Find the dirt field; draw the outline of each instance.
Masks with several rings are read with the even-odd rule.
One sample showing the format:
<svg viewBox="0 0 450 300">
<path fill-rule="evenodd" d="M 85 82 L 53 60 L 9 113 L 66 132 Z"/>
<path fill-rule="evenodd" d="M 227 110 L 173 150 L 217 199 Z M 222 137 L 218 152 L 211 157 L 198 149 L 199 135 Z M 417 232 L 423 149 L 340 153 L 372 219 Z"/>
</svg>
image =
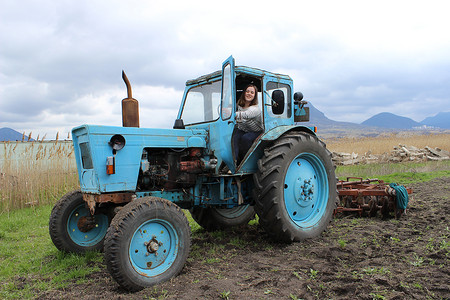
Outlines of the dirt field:
<svg viewBox="0 0 450 300">
<path fill-rule="evenodd" d="M 409 210 L 400 220 L 349 216 L 334 219 L 327 232 L 317 239 L 289 245 L 284 245 L 270 242 L 262 230 L 256 225 L 225 232 L 206 233 L 202 230 L 193 234 L 191 255 L 181 274 L 169 282 L 132 294 L 124 292 L 111 278 L 102 264 L 101 271 L 91 276 L 89 284 L 72 284 L 67 289 L 38 294 L 37 298 L 54 299 L 250 299 L 433 299 L 450 298 L 450 270 L 449 263 L 450 243 L 449 214 L 450 178 L 441 178 L 425 183 L 413 184 L 414 196 L 410 199 Z"/>
</svg>

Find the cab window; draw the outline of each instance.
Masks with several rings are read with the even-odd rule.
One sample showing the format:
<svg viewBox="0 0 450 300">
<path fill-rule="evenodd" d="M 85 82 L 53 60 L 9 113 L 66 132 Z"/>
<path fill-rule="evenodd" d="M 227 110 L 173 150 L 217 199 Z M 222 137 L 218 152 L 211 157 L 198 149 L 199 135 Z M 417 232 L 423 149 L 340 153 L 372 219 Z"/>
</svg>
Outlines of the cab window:
<svg viewBox="0 0 450 300">
<path fill-rule="evenodd" d="M 233 96 L 232 93 L 233 93 L 232 86 L 232 78 L 231 67 L 229 63 L 228 65 L 226 65 L 223 71 L 223 79 L 222 100 L 222 119 L 225 120 L 230 118 L 231 116 Z"/>
<path fill-rule="evenodd" d="M 182 114 L 182 119 L 186 125 L 197 123 L 207 122 L 216 120 L 219 116 L 219 109 L 221 93 L 221 80 L 205 84 L 191 88 L 187 94 Z"/>
</svg>

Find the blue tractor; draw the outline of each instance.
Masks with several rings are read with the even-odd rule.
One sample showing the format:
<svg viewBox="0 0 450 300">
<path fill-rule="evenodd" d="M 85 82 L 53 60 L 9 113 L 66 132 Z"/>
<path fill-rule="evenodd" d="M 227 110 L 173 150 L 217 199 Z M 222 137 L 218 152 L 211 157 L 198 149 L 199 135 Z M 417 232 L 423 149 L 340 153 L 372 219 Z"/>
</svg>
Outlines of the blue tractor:
<svg viewBox="0 0 450 300">
<path fill-rule="evenodd" d="M 123 127 L 88 125 L 82 125 L 73 129 L 73 142 L 81 190 L 69 192 L 56 203 L 50 216 L 49 231 L 54 245 L 61 251 L 81 253 L 90 250 L 103 250 L 107 267 L 112 277 L 125 289 L 135 291 L 166 281 L 181 272 L 189 253 L 191 240 L 189 223 L 182 209 L 189 210 L 195 220 L 206 230 L 216 230 L 247 223 L 258 214 L 259 223 L 275 241 L 291 242 L 319 236 L 331 220 L 337 197 L 335 172 L 330 153 L 315 134 L 315 128 L 304 126 L 301 122 L 309 120 L 309 108 L 304 106 L 302 93 L 293 93 L 293 80 L 288 76 L 243 66 L 235 66 L 234 57 L 228 57 L 219 71 L 187 81 L 182 103 L 173 129 L 157 129 L 139 128 L 139 114 L 136 100 L 131 97 L 131 86 L 123 73 L 128 90 L 128 97 L 122 101 Z M 236 123 L 237 99 L 249 82 L 258 87 L 263 131 L 238 161 L 235 156 L 231 142 Z"/>
</svg>

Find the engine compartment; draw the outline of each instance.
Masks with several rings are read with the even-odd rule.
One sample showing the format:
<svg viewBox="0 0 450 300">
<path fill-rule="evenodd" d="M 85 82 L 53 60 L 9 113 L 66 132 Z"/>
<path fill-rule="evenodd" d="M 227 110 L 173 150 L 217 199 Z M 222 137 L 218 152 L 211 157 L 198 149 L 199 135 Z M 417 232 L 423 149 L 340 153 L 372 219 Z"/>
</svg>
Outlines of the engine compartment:
<svg viewBox="0 0 450 300">
<path fill-rule="evenodd" d="M 137 188 L 138 191 L 153 190 L 171 190 L 190 187 L 195 185 L 199 174 L 211 173 L 217 166 L 217 158 L 204 157 L 202 148 L 174 149 L 144 148 L 141 159 L 141 165 L 139 173 Z"/>
</svg>

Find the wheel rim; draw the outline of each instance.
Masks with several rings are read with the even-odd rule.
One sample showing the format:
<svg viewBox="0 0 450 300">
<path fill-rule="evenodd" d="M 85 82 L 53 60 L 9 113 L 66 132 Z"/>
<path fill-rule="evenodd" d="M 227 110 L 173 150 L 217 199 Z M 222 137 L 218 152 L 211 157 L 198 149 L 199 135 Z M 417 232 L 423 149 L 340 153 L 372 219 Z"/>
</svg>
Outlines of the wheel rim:
<svg viewBox="0 0 450 300">
<path fill-rule="evenodd" d="M 237 218 L 244 214 L 249 207 L 251 205 L 244 205 L 242 206 L 238 206 L 231 208 L 215 208 L 216 212 L 223 217 L 231 219 Z"/>
<path fill-rule="evenodd" d="M 72 241 L 78 245 L 87 247 L 96 245 L 103 239 L 106 234 L 108 227 L 108 217 L 102 214 L 94 215 L 94 218 L 91 222 L 90 217 L 90 212 L 86 208 L 84 204 L 81 204 L 73 210 L 68 219 L 67 226 L 67 231 L 69 236 Z"/>
<path fill-rule="evenodd" d="M 147 277 L 157 276 L 169 269 L 176 259 L 179 249 L 179 238 L 177 233 L 171 224 L 165 220 L 155 219 L 143 223 L 134 233 L 130 243 L 129 252 L 130 261 L 136 272 Z"/>
<path fill-rule="evenodd" d="M 316 155 L 309 153 L 302 153 L 295 158 L 291 163 L 286 173 L 284 185 L 284 201 L 286 209 L 291 221 L 298 226 L 305 228 L 311 227 L 318 223 L 326 211 L 329 193 L 328 188 L 328 180 L 325 168 L 321 160 Z"/>
</svg>

